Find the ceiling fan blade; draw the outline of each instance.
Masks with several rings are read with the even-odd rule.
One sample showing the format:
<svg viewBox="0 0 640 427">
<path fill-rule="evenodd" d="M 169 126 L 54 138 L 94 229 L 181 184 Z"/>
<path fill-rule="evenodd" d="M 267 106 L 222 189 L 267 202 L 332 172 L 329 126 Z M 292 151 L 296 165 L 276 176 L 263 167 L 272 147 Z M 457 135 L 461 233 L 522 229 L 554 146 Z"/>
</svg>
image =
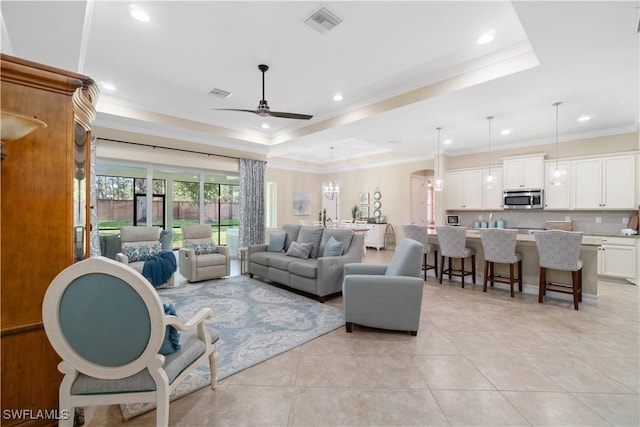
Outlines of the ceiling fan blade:
<svg viewBox="0 0 640 427">
<path fill-rule="evenodd" d="M 292 119 L 296 119 L 307 120 L 311 119 L 314 116 L 310 115 L 293 113 L 281 112 L 271 111 L 270 110 L 269 115 L 273 117 Z"/>
<path fill-rule="evenodd" d="M 228 109 L 220 108 L 211 108 L 211 110 L 226 111 L 231 111 L 248 112 L 260 115 L 262 112 L 258 110 L 242 109 L 236 109 L 226 108 Z"/>
</svg>

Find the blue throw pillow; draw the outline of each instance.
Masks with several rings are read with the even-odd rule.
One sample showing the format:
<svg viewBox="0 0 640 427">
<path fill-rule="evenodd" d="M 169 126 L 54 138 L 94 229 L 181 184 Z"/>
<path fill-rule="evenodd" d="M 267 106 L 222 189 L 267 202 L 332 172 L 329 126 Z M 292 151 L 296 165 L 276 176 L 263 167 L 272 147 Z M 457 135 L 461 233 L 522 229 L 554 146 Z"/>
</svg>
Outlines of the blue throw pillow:
<svg viewBox="0 0 640 427">
<path fill-rule="evenodd" d="M 160 243 L 155 244 L 143 245 L 132 244 L 124 243 L 122 248 L 130 263 L 133 262 L 144 261 L 150 258 L 152 258 L 159 254 L 162 249 Z"/>
<path fill-rule="evenodd" d="M 166 329 L 164 340 L 160 349 L 159 353 L 163 355 L 167 355 L 172 353 L 180 349 L 179 338 L 179 333 L 177 329 L 172 326 L 167 326 Z M 165 314 L 170 315 L 177 315 L 175 308 L 172 304 L 163 304 Z"/>
<path fill-rule="evenodd" d="M 338 241 L 332 236 L 327 242 L 324 249 L 323 257 L 334 256 L 341 256 L 343 252 L 343 243 Z"/>
<path fill-rule="evenodd" d="M 285 232 L 281 232 L 283 233 L 275 234 L 271 233 L 267 249 L 268 252 L 282 252 L 284 251 L 286 236 L 287 236 Z"/>
<path fill-rule="evenodd" d="M 217 253 L 217 244 L 210 242 L 208 243 L 188 243 L 184 246 L 189 249 L 193 249 L 196 255 L 209 254 Z"/>
</svg>

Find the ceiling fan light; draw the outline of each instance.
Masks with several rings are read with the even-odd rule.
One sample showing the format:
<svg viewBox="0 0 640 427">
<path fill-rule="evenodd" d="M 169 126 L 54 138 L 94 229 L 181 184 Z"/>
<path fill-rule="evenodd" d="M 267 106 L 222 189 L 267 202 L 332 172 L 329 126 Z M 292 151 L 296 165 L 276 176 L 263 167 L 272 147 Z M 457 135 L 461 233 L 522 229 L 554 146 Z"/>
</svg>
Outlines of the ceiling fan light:
<svg viewBox="0 0 640 427">
<path fill-rule="evenodd" d="M 140 22 L 147 22 L 151 21 L 149 16 L 145 11 L 140 8 L 136 6 L 132 6 L 131 8 L 130 15 L 135 19 Z"/>
</svg>

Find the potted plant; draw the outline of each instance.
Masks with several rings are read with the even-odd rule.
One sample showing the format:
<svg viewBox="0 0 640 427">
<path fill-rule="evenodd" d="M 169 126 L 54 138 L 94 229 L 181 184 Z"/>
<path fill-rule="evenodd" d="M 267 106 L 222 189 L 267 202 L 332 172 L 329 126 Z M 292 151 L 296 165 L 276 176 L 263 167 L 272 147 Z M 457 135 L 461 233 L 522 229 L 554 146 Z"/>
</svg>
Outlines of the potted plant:
<svg viewBox="0 0 640 427">
<path fill-rule="evenodd" d="M 358 210 L 359 210 L 357 205 L 355 205 L 351 208 L 352 218 L 354 223 L 357 217 Z"/>
</svg>

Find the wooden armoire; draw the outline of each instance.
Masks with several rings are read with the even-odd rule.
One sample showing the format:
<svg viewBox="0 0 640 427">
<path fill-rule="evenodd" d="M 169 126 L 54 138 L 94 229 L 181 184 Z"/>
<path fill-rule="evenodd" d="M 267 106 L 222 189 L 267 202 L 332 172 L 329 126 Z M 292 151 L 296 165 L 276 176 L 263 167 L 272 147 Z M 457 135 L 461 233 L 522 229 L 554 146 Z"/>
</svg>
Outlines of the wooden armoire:
<svg viewBox="0 0 640 427">
<path fill-rule="evenodd" d="M 89 77 L 1 54 L 1 81 L 0 106 L 3 112 L 26 115 L 43 121 L 46 125 L 19 139 L 3 142 L 7 152 L 0 164 L 0 218 L 1 392 L 2 426 L 19 425 L 54 425 L 58 422 L 49 418 L 58 410 L 58 389 L 62 376 L 56 368 L 60 360 L 47 340 L 42 324 L 42 301 L 49 283 L 62 269 L 89 255 L 88 244 L 89 205 L 87 201 L 90 157 L 90 123 L 95 113 L 93 106 L 97 97 L 96 85 Z M 9 119 L 0 124 L 4 136 L 9 132 Z"/>
</svg>

